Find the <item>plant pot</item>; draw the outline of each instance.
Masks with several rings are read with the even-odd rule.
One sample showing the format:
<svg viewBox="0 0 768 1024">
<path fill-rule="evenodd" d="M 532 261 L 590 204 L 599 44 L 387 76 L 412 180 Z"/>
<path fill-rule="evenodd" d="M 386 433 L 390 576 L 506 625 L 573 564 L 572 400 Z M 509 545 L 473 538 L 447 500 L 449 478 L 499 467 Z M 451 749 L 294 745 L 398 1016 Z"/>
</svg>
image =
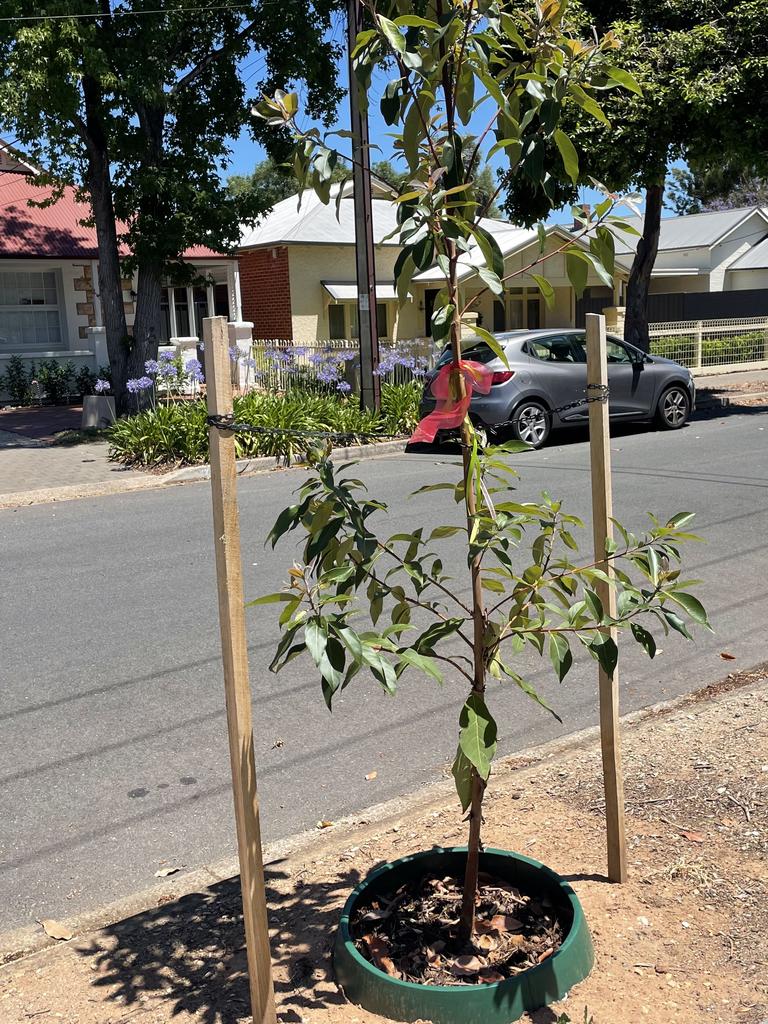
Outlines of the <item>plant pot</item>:
<svg viewBox="0 0 768 1024">
<path fill-rule="evenodd" d="M 95 395 L 89 395 L 83 397 L 83 409 L 81 423 L 81 429 L 102 429 L 109 426 L 114 422 L 116 417 L 115 400 L 113 396 Z"/>
<path fill-rule="evenodd" d="M 351 915 L 358 904 L 365 905 L 381 893 L 394 891 L 407 880 L 434 873 L 438 876 L 463 877 L 466 860 L 466 846 L 447 849 L 437 848 L 400 859 L 376 869 L 352 892 L 344 907 L 335 943 L 334 962 L 337 980 L 350 1000 L 372 1012 L 397 1021 L 429 1020 L 435 1024 L 507 1024 L 518 1019 L 523 1013 L 562 999 L 574 985 L 588 976 L 594 961 L 593 945 L 580 903 L 570 885 L 560 876 L 539 862 L 512 852 L 488 849 L 481 854 L 480 869 L 529 893 L 548 897 L 560 913 L 566 933 L 563 943 L 555 954 L 538 966 L 500 982 L 489 984 L 442 986 L 421 985 L 394 978 L 379 970 L 358 952 L 351 937 L 349 925 Z"/>
</svg>

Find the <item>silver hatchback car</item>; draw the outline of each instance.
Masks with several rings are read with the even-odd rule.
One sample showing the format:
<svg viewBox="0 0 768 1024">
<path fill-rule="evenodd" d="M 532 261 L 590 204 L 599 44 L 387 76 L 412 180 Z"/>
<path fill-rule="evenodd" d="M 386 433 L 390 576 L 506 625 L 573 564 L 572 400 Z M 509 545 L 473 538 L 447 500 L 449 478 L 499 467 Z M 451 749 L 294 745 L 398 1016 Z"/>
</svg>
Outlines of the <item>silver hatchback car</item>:
<svg viewBox="0 0 768 1024">
<path fill-rule="evenodd" d="M 464 349 L 463 358 L 485 363 L 493 374 L 490 394 L 473 396 L 469 412 L 473 422 L 492 436 L 508 433 L 538 449 L 545 444 L 552 428 L 584 424 L 588 419 L 588 406 L 584 404 L 558 411 L 562 407 L 586 397 L 587 379 L 585 331 L 577 328 L 503 332 L 495 335 L 504 349 L 508 367 L 479 339 Z M 695 384 L 690 370 L 669 359 L 648 355 L 618 338 L 609 335 L 607 348 L 611 419 L 618 421 L 656 420 L 662 428 L 674 430 L 683 427 L 695 406 Z M 438 369 L 451 359 L 447 351 L 438 362 L 436 370 L 427 376 L 421 407 L 421 417 L 431 412 L 436 403 L 429 387 Z"/>
</svg>

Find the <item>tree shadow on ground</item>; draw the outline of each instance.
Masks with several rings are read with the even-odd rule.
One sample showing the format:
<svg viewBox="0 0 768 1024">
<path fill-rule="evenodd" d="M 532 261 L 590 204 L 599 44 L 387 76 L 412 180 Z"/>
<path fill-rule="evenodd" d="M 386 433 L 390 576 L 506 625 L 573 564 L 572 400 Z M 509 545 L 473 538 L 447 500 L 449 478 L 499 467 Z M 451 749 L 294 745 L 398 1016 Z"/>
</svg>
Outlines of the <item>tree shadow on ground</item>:
<svg viewBox="0 0 768 1024">
<path fill-rule="evenodd" d="M 140 1004 L 147 1010 L 152 1002 L 165 1002 L 169 1019 L 185 1013 L 205 1024 L 245 1024 L 251 1017 L 239 878 L 233 878 L 165 904 L 104 929 L 93 942 L 78 951 L 92 962 L 95 989 L 101 988 L 104 1002 L 117 1004 L 123 1012 Z M 274 977 L 279 1020 L 287 1024 L 300 1024 L 303 1010 L 340 1004 L 345 1001 L 333 980 L 331 960 L 332 945 L 341 906 L 362 875 L 357 869 L 339 870 L 330 880 L 305 885 L 300 874 L 294 876 L 278 862 L 267 867 L 266 878 Z"/>
</svg>

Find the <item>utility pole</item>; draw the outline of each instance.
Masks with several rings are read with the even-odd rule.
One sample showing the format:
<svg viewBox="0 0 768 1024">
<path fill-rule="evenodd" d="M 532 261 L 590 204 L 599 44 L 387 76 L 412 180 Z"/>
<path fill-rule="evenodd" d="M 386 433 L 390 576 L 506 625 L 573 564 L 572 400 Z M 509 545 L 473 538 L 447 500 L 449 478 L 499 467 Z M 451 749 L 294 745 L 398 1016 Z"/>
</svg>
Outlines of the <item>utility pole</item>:
<svg viewBox="0 0 768 1024">
<path fill-rule="evenodd" d="M 378 325 L 376 295 L 375 261 L 370 170 L 370 151 L 367 112 L 361 111 L 359 84 L 352 65 L 351 55 L 354 49 L 357 35 L 361 29 L 363 7 L 359 0 L 347 0 L 349 72 L 350 122 L 353 137 L 352 142 L 357 299 L 360 353 L 361 405 L 364 409 L 380 409 L 380 379 L 376 372 L 379 364 Z"/>
</svg>

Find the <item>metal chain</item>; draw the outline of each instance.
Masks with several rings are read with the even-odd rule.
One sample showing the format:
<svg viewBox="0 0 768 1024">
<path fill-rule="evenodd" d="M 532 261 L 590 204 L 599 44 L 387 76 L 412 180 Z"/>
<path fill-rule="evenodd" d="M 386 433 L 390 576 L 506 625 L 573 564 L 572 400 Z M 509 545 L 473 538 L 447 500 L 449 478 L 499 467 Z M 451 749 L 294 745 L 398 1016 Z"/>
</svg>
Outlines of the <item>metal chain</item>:
<svg viewBox="0 0 768 1024">
<path fill-rule="evenodd" d="M 234 433 L 245 433 L 261 435 L 302 437 L 307 438 L 332 440 L 348 444 L 353 441 L 370 440 L 403 440 L 403 434 L 392 434 L 318 431 L 261 426 L 237 421 L 233 414 L 228 415 L 209 415 L 205 418 L 208 425 L 217 429 Z M 579 399 L 550 410 L 544 410 L 546 414 L 552 418 L 568 410 L 593 403 L 605 403 L 609 399 L 609 386 L 598 384 L 587 384 L 586 391 L 596 391 L 597 394 Z M 495 430 L 513 424 L 512 420 L 493 425 Z"/>
</svg>

